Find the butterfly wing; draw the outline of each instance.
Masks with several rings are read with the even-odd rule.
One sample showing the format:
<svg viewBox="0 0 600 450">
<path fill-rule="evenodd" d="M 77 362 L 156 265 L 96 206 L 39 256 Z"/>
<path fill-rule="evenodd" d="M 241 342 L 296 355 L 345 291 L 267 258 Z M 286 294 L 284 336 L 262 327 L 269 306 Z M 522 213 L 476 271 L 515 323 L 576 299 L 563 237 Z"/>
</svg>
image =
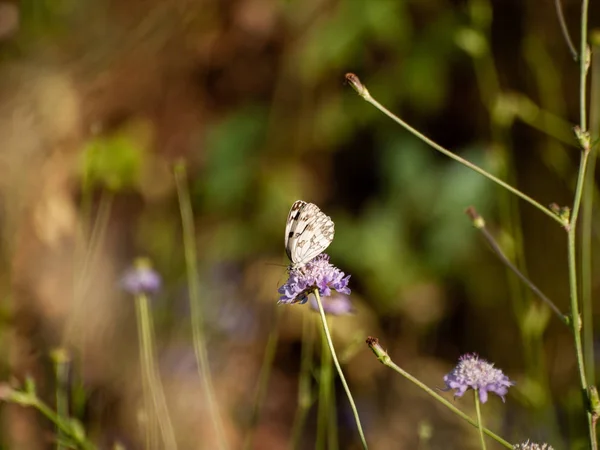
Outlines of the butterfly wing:
<svg viewBox="0 0 600 450">
<path fill-rule="evenodd" d="M 302 209 L 308 203 L 301 200 L 296 200 L 293 204 L 288 214 L 286 223 L 285 236 L 285 243 L 284 243 L 287 256 L 293 262 L 292 258 L 290 242 L 290 238 L 294 236 L 298 223 L 298 219 L 300 215 Z"/>
<path fill-rule="evenodd" d="M 293 266 L 302 266 L 323 252 L 329 246 L 333 239 L 334 235 L 334 224 L 330 217 L 324 214 L 315 204 L 303 202 L 296 213 L 292 214 L 298 200 L 293 206 L 288 219 L 293 216 L 292 222 L 288 224 L 290 229 L 286 232 L 286 252 Z"/>
</svg>

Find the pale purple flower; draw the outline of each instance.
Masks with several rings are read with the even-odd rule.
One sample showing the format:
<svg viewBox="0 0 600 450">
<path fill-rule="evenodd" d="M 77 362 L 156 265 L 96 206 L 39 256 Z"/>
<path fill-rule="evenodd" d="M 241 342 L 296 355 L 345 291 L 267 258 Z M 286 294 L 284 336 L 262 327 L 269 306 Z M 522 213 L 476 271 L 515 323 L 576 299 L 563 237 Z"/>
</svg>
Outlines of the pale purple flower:
<svg viewBox="0 0 600 450">
<path fill-rule="evenodd" d="M 532 443 L 531 444 L 529 440 L 528 441 L 520 444 L 514 444 L 513 446 L 513 450 L 553 450 L 553 447 L 545 443 L 542 444 Z"/>
<path fill-rule="evenodd" d="M 479 357 L 476 353 L 463 355 L 459 359 L 459 363 L 451 372 L 444 376 L 444 381 L 447 386 L 445 390 L 455 389 L 454 396 L 461 397 L 469 389 L 473 389 L 478 391 L 481 403 L 485 403 L 488 398 L 488 391 L 500 396 L 504 402 L 509 387 L 515 385 L 501 370 L 494 367 L 494 365 Z"/>
<path fill-rule="evenodd" d="M 329 256 L 325 254 L 321 254 L 305 265 L 299 268 L 290 270 L 287 282 L 279 288 L 280 297 L 279 303 L 291 304 L 294 303 L 305 303 L 308 298 L 308 294 L 318 287 L 320 297 L 327 297 L 331 295 L 332 289 L 343 294 L 350 294 L 350 290 L 348 286 L 350 275 L 347 276 L 336 267 L 329 263 Z"/>
<path fill-rule="evenodd" d="M 161 286 L 162 280 L 159 274 L 153 269 L 149 260 L 145 258 L 138 258 L 135 262 L 132 268 L 128 269 L 121 280 L 121 285 L 124 290 L 132 295 L 147 294 L 151 294 L 157 292 Z"/>
<path fill-rule="evenodd" d="M 321 300 L 324 312 L 335 316 L 353 314 L 354 309 L 348 295 L 342 294 L 334 291 L 330 297 L 323 297 Z M 315 296 L 310 296 L 309 304 L 312 309 L 318 312 L 319 310 Z"/>
</svg>

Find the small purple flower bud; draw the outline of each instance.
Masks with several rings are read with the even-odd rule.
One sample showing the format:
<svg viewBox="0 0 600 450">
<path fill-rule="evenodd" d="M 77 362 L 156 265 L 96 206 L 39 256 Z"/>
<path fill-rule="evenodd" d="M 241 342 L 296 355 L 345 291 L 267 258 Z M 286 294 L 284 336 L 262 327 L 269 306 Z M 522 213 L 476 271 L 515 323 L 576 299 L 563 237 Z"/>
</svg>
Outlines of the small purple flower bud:
<svg viewBox="0 0 600 450">
<path fill-rule="evenodd" d="M 348 295 L 338 293 L 334 291 L 330 297 L 323 297 L 321 300 L 324 312 L 331 315 L 335 316 L 352 314 L 354 310 Z M 318 312 L 319 310 L 315 296 L 310 296 L 309 304 L 312 309 Z"/>
<path fill-rule="evenodd" d="M 529 440 L 528 441 L 520 444 L 514 444 L 513 446 L 513 450 L 553 450 L 553 447 L 545 443 L 542 444 L 532 443 L 531 444 Z"/>
<path fill-rule="evenodd" d="M 162 280 L 160 276 L 152 267 L 150 261 L 146 258 L 139 258 L 134 262 L 134 266 L 127 271 L 121 280 L 121 287 L 127 292 L 133 295 L 157 293 L 156 292 L 160 289 Z"/>
<path fill-rule="evenodd" d="M 286 283 L 277 290 L 280 294 L 279 303 L 291 304 L 296 303 L 306 303 L 309 293 L 318 288 L 321 297 L 329 297 L 332 293 L 332 289 L 340 293 L 348 295 L 351 292 L 348 286 L 350 275 L 347 276 L 336 267 L 329 263 L 329 256 L 325 254 L 321 254 L 303 266 L 289 271 L 289 277 Z"/>
<path fill-rule="evenodd" d="M 494 365 L 479 357 L 476 353 L 463 355 L 459 359 L 459 363 L 451 372 L 444 376 L 444 381 L 447 387 L 444 391 L 455 389 L 454 396 L 461 397 L 469 389 L 473 389 L 478 391 L 481 403 L 485 403 L 488 398 L 488 392 L 492 392 L 501 397 L 504 402 L 509 387 L 515 384 L 499 369 L 495 368 Z"/>
</svg>

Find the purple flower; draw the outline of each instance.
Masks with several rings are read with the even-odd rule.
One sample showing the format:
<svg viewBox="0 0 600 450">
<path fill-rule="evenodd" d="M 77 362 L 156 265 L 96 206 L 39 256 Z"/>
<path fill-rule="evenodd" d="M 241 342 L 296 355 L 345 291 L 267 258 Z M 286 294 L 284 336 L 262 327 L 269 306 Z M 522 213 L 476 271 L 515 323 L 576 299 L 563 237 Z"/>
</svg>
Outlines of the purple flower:
<svg viewBox="0 0 600 450">
<path fill-rule="evenodd" d="M 318 287 L 320 297 L 326 297 L 331 295 L 331 289 L 343 294 L 350 294 L 350 290 L 348 286 L 350 275 L 347 276 L 336 267 L 329 263 L 329 256 L 325 254 L 321 254 L 303 266 L 289 271 L 289 277 L 286 283 L 277 290 L 280 294 L 279 303 L 291 304 L 296 303 L 305 303 L 308 298 L 308 294 Z"/>
<path fill-rule="evenodd" d="M 488 392 L 492 392 L 501 397 L 503 401 L 509 387 L 515 384 L 500 370 L 494 367 L 494 365 L 479 357 L 476 353 L 463 355 L 459 359 L 459 363 L 451 372 L 444 376 L 444 381 L 447 386 L 445 390 L 455 389 L 454 397 L 460 397 L 470 388 L 478 391 L 481 403 L 485 403 L 488 398 Z"/>
<path fill-rule="evenodd" d="M 520 444 L 517 444 L 513 445 L 513 450 L 553 450 L 553 447 L 545 443 L 542 444 L 532 443 L 531 444 L 529 440 L 528 441 Z"/>
<path fill-rule="evenodd" d="M 326 297 L 321 299 L 322 306 L 325 313 L 336 316 L 341 315 L 347 315 L 353 313 L 354 310 L 348 295 L 342 294 L 334 291 L 330 297 Z M 311 295 L 309 304 L 312 309 L 318 312 L 319 310 L 317 302 L 315 297 Z"/>
<path fill-rule="evenodd" d="M 121 285 L 124 290 L 132 295 L 147 294 L 151 294 L 156 292 L 160 289 L 162 280 L 159 274 L 153 270 L 150 261 L 145 258 L 138 258 L 135 262 L 133 267 L 127 270 L 127 271 L 121 280 Z"/>
</svg>

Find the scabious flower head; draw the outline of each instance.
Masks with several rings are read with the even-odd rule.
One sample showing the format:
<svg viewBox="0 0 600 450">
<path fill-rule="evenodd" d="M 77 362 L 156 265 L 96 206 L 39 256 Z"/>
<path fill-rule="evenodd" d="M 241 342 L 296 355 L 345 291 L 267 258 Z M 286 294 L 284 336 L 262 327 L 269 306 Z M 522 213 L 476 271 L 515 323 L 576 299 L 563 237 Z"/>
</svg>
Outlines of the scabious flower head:
<svg viewBox="0 0 600 450">
<path fill-rule="evenodd" d="M 121 281 L 121 285 L 124 290 L 132 295 L 147 294 L 151 294 L 156 292 L 160 289 L 162 280 L 160 276 L 152 267 L 150 261 L 146 258 L 138 258 L 134 263 L 133 267 L 127 270 Z"/>
<path fill-rule="evenodd" d="M 279 303 L 291 304 L 294 303 L 306 303 L 310 292 L 317 288 L 321 297 L 326 297 L 331 295 L 332 289 L 340 293 L 349 295 L 351 291 L 348 287 L 350 275 L 347 276 L 336 267 L 329 263 L 329 256 L 325 254 L 321 254 L 302 267 L 290 270 L 288 279 L 284 285 L 280 287 L 278 291 L 280 295 Z"/>
<path fill-rule="evenodd" d="M 324 312 L 333 316 L 346 315 L 353 313 L 354 309 L 350 301 L 349 296 L 338 292 L 333 292 L 331 296 L 322 298 L 322 304 Z M 315 297 L 311 295 L 309 302 L 310 308 L 318 312 L 319 310 L 318 305 Z"/>
<path fill-rule="evenodd" d="M 488 398 L 488 392 L 492 392 L 501 397 L 503 401 L 509 387 L 515 384 L 500 370 L 494 367 L 494 365 L 481 358 L 475 353 L 462 355 L 459 359 L 459 363 L 451 372 L 444 376 L 444 381 L 446 385 L 446 390 L 455 389 L 454 397 L 460 397 L 470 388 L 478 391 L 481 403 L 485 403 Z"/>
<path fill-rule="evenodd" d="M 513 450 L 554 450 L 553 447 L 545 443 L 542 444 L 532 443 L 531 444 L 529 440 L 528 441 L 520 444 L 514 444 L 513 446 Z"/>
</svg>

